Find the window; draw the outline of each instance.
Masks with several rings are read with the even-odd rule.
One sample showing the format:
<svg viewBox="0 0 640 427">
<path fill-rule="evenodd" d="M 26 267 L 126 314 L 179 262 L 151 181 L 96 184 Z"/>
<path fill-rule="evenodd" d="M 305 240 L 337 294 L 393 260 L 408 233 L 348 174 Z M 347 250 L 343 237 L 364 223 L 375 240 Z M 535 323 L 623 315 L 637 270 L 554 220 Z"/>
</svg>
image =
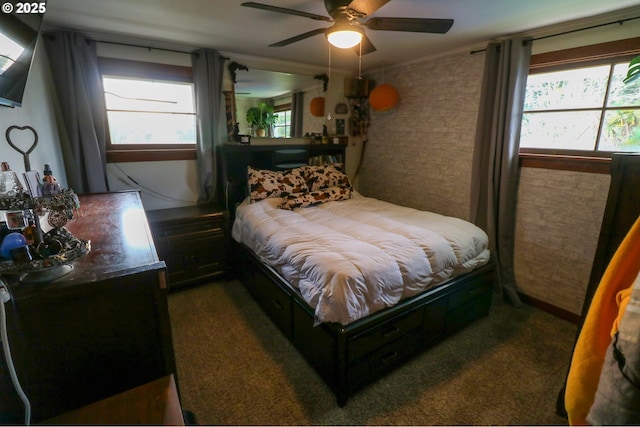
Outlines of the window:
<svg viewBox="0 0 640 427">
<path fill-rule="evenodd" d="M 562 159 L 559 169 L 587 170 L 595 164 L 598 172 L 608 173 L 608 160 L 613 152 L 640 152 L 640 81 L 624 84 L 622 81 L 627 73 L 629 61 L 640 53 L 640 37 L 531 56 L 530 72 L 527 82 L 520 142 L 520 157 L 524 166 L 555 167 L 547 161 L 553 161 L 555 166 Z"/>
<path fill-rule="evenodd" d="M 277 117 L 276 121 L 273 127 L 274 131 L 274 137 L 279 138 L 284 138 L 291 137 L 291 119 L 292 111 L 290 105 L 285 109 L 280 109 L 276 106 Z"/>
<path fill-rule="evenodd" d="M 640 80 L 625 85 L 622 81 L 626 75 L 629 61 L 613 61 L 609 64 L 597 65 L 533 74 L 529 76 L 527 83 L 520 146 L 526 148 L 591 151 L 595 152 L 632 151 L 640 151 Z"/>
<path fill-rule="evenodd" d="M 195 159 L 196 130 L 196 117 L 194 97 L 194 88 L 191 78 L 190 68 L 130 61 L 101 58 L 100 63 L 104 90 L 108 127 L 107 160 L 111 162 L 156 160 Z"/>
<path fill-rule="evenodd" d="M 291 137 L 291 116 L 292 110 L 285 110 L 278 112 L 278 116 L 276 121 L 274 125 L 274 137 Z"/>
</svg>

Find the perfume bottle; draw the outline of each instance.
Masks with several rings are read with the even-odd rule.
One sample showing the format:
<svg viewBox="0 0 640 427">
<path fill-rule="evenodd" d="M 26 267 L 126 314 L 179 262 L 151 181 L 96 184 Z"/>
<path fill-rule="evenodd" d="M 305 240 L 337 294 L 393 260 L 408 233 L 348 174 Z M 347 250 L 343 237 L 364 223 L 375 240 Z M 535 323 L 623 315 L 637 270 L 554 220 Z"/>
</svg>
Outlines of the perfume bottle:
<svg viewBox="0 0 640 427">
<path fill-rule="evenodd" d="M 0 197 L 14 197 L 23 192 L 23 187 L 16 173 L 10 169 L 8 162 L 1 162 L 0 167 Z"/>
<path fill-rule="evenodd" d="M 60 192 L 60 186 L 55 177 L 53 176 L 51 168 L 49 164 L 44 164 L 44 169 L 43 174 L 44 174 L 42 186 L 42 196 L 51 196 L 56 194 Z"/>
<path fill-rule="evenodd" d="M 23 229 L 22 233 L 25 237 L 27 241 L 27 244 L 36 247 L 43 240 L 40 231 L 36 225 L 35 220 L 36 219 L 30 218 L 28 220 L 28 226 Z"/>
</svg>

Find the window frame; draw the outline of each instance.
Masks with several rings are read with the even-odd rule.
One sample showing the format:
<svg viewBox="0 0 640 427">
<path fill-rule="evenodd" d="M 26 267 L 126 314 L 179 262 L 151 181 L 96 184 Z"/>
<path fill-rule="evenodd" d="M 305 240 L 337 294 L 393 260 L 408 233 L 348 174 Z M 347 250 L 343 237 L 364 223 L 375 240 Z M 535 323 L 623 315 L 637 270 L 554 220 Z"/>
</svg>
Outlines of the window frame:
<svg viewBox="0 0 640 427">
<path fill-rule="evenodd" d="M 572 68 L 606 64 L 628 60 L 640 54 L 640 37 L 591 45 L 532 55 L 530 61 L 529 74 L 533 74 L 570 69 Z M 608 174 L 612 153 L 608 152 L 549 149 L 519 148 L 519 158 L 521 166 Z"/>
<path fill-rule="evenodd" d="M 181 160 L 196 160 L 196 144 L 112 144 L 108 123 L 107 112 L 105 109 L 106 139 L 106 163 Z M 188 83 L 193 83 L 193 75 L 191 67 L 104 57 L 98 57 L 98 62 L 101 78 L 105 75 L 110 76 L 127 77 Z"/>
</svg>

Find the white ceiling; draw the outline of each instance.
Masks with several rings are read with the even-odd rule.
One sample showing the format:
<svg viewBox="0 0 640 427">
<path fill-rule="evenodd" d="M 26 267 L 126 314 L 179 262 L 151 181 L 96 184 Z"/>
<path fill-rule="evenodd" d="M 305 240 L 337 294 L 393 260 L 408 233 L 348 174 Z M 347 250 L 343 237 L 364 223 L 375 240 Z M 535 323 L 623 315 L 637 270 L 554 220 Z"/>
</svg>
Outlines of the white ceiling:
<svg viewBox="0 0 640 427">
<path fill-rule="evenodd" d="M 268 47 L 268 45 L 314 29 L 329 27 L 331 23 L 302 17 L 243 7 L 240 0 L 48 0 L 45 26 L 77 29 L 99 40 L 138 44 L 148 47 L 168 48 L 187 51 L 202 47 L 213 48 L 229 56 L 234 55 L 265 58 L 273 60 L 318 66 L 325 70 L 329 59 L 329 45 L 322 34 L 284 47 Z M 362 67 L 369 70 L 481 45 L 488 41 L 515 34 L 525 34 L 540 28 L 620 11 L 640 17 L 640 0 L 391 0 L 371 16 L 380 17 L 452 18 L 455 22 L 447 34 L 433 34 L 364 30 L 378 50 L 362 57 Z M 328 16 L 322 0 L 260 0 L 261 3 Z M 332 48 L 330 61 L 333 67 L 340 70 L 358 71 L 358 57 L 351 49 L 343 50 Z M 635 26 L 640 37 L 640 19 L 623 24 Z"/>
</svg>

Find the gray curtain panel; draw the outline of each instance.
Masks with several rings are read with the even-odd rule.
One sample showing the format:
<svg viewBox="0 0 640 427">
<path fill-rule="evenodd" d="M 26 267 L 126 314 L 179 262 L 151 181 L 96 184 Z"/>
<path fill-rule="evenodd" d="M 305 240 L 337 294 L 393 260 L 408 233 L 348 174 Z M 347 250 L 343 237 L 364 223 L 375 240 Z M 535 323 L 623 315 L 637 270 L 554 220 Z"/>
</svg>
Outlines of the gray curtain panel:
<svg viewBox="0 0 640 427">
<path fill-rule="evenodd" d="M 303 137 L 303 127 L 304 105 L 304 92 L 299 91 L 292 94 L 292 105 L 291 128 L 291 137 L 296 138 Z"/>
<path fill-rule="evenodd" d="M 217 51 L 208 49 L 200 49 L 192 54 L 193 81 L 194 81 L 197 118 L 197 168 L 199 183 L 199 193 L 198 204 L 214 203 L 219 197 L 218 192 L 219 173 L 217 159 L 218 155 L 216 147 L 226 141 L 227 137 L 225 114 L 224 96 L 222 92 L 223 70 L 225 58 L 220 55 Z"/>
<path fill-rule="evenodd" d="M 518 166 L 518 152 L 525 91 L 531 53 L 531 39 L 513 39 L 495 43 L 490 43 L 486 51 L 483 82 L 473 158 L 470 220 L 487 232 L 490 240 L 490 246 L 497 268 L 497 289 L 502 295 L 506 295 L 515 306 L 523 305 L 517 292 L 514 271 L 514 251 L 516 200 L 519 173 Z"/>
<path fill-rule="evenodd" d="M 56 115 L 59 125 L 60 141 L 68 184 L 77 193 L 82 194 L 108 191 L 108 182 L 106 176 L 106 127 L 104 94 L 101 76 L 97 65 L 96 43 L 79 33 L 66 31 L 57 31 L 44 34 L 44 45 L 47 52 L 57 97 Z"/>
</svg>

